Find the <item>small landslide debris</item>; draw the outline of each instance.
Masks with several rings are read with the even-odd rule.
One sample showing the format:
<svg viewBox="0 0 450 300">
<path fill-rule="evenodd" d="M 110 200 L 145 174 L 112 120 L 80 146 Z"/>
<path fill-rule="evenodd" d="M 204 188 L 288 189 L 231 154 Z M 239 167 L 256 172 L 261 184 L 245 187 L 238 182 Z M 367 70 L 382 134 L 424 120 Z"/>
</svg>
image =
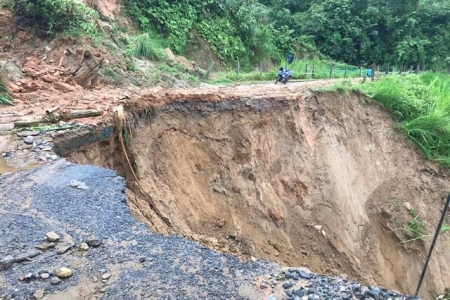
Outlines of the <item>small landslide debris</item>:
<svg viewBox="0 0 450 300">
<path fill-rule="evenodd" d="M 48 232 L 46 235 L 46 239 L 50 242 L 57 242 L 60 238 L 58 234 L 54 232 Z"/>
<path fill-rule="evenodd" d="M 87 190 L 88 189 L 87 185 L 83 182 L 82 182 L 75 180 L 71 180 L 70 182 L 70 186 L 73 187 L 84 190 Z"/>
<path fill-rule="evenodd" d="M 56 275 L 58 278 L 62 278 L 62 279 L 70 277 L 73 275 L 73 271 L 70 269 L 65 267 L 61 267 L 56 273 Z"/>
</svg>

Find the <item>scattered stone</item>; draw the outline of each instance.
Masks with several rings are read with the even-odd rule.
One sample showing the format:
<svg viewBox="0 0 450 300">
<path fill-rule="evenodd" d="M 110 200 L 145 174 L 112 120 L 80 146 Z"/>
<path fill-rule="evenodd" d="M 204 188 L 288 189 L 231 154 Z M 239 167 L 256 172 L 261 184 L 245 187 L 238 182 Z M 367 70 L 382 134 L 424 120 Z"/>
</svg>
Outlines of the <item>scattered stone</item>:
<svg viewBox="0 0 450 300">
<path fill-rule="evenodd" d="M 353 298 L 352 294 L 344 292 L 342 293 L 341 294 L 341 298 L 345 300 L 349 300 Z"/>
<path fill-rule="evenodd" d="M 60 236 L 54 232 L 48 232 L 46 235 L 47 240 L 50 242 L 57 242 L 60 238 Z"/>
<path fill-rule="evenodd" d="M 314 228 L 318 231 L 320 231 L 322 229 L 322 225 L 315 225 Z"/>
<path fill-rule="evenodd" d="M 409 202 L 405 202 L 404 205 L 405 207 L 408 211 L 411 210 L 411 204 Z"/>
<path fill-rule="evenodd" d="M 102 244 L 102 241 L 97 239 L 92 239 L 85 242 L 91 247 L 97 248 L 98 247 Z"/>
<path fill-rule="evenodd" d="M 73 275 L 73 271 L 71 269 L 64 267 L 60 268 L 56 273 L 56 276 L 60 278 L 67 278 Z"/>
<path fill-rule="evenodd" d="M 33 273 L 29 272 L 31 273 L 27 273 L 24 277 L 24 280 L 31 280 L 33 277 Z"/>
<path fill-rule="evenodd" d="M 9 123 L 7 124 L 0 124 L 0 132 L 12 131 L 10 130 L 14 129 L 14 125 L 13 123 Z"/>
<path fill-rule="evenodd" d="M 83 251 L 87 251 L 89 249 L 89 245 L 86 243 L 84 242 L 80 244 L 79 249 Z"/>
<path fill-rule="evenodd" d="M 380 290 L 377 288 L 371 288 L 370 290 L 366 291 L 365 296 L 367 296 L 371 297 L 375 299 L 378 299 L 378 295 L 380 294 Z"/>
<path fill-rule="evenodd" d="M 102 288 L 99 290 L 101 293 L 105 293 L 106 292 L 106 288 L 102 287 L 104 288 Z"/>
<path fill-rule="evenodd" d="M 20 254 L 15 257 L 15 262 L 21 262 L 27 260 L 36 256 L 42 253 L 36 250 L 32 250 L 32 251 L 25 253 Z"/>
<path fill-rule="evenodd" d="M 59 255 L 63 254 L 73 247 L 73 244 L 71 243 L 64 243 L 56 245 L 56 251 L 58 255 L 59 253 Z"/>
<path fill-rule="evenodd" d="M 58 285 L 61 281 L 62 280 L 57 277 L 55 276 L 50 279 L 50 283 L 53 285 Z"/>
<path fill-rule="evenodd" d="M 47 242 L 47 241 L 43 243 L 40 245 L 34 247 L 37 249 L 42 250 L 44 251 L 48 249 L 53 248 L 55 247 L 55 243 L 51 242 Z"/>
<path fill-rule="evenodd" d="M 102 279 L 104 280 L 108 280 L 111 276 L 111 274 L 110 273 L 106 273 L 102 275 Z"/>
<path fill-rule="evenodd" d="M 277 297 L 273 295 L 271 295 L 266 299 L 269 300 L 277 300 Z"/>
<path fill-rule="evenodd" d="M 290 282 L 287 282 L 283 284 L 283 288 L 286 289 L 292 288 L 294 284 Z"/>
<path fill-rule="evenodd" d="M 145 263 L 146 259 L 145 257 L 141 257 L 139 260 L 139 262 L 143 263 L 144 261 Z"/>
<path fill-rule="evenodd" d="M 46 74 L 42 76 L 41 77 L 44 82 L 51 83 L 55 80 L 54 79 L 51 75 L 47 74 Z"/>
<path fill-rule="evenodd" d="M 86 190 L 88 189 L 87 185 L 83 182 L 82 182 L 75 180 L 71 180 L 70 182 L 70 186 L 75 187 L 79 189 Z"/>
<path fill-rule="evenodd" d="M 38 131 L 21 131 L 23 132 L 18 132 L 17 135 L 18 137 L 22 137 L 35 136 L 39 135 L 41 133 Z"/>
<path fill-rule="evenodd" d="M 289 279 L 294 278 L 294 274 L 288 271 L 287 272 L 286 270 L 284 275 L 286 279 Z"/>
<path fill-rule="evenodd" d="M 312 278 L 312 274 L 304 271 L 302 270 L 298 270 L 298 272 L 300 276 L 301 277 L 305 279 L 310 279 Z"/>
<path fill-rule="evenodd" d="M 34 299 L 42 299 L 44 296 L 44 291 L 42 290 L 37 290 L 33 295 Z"/>
<path fill-rule="evenodd" d="M 76 88 L 75 87 L 63 82 L 55 81 L 57 82 L 53 82 L 53 84 L 54 88 L 64 93 L 66 93 L 70 92 L 75 91 Z"/>
<path fill-rule="evenodd" d="M 40 274 L 40 276 L 42 279 L 46 279 L 49 278 L 50 275 L 47 273 L 44 273 Z"/>
<path fill-rule="evenodd" d="M 23 139 L 26 144 L 33 144 L 34 140 L 35 139 L 31 136 L 26 136 L 28 137 L 24 137 Z"/>
<path fill-rule="evenodd" d="M 14 257 L 10 255 L 7 256 L 1 260 L 0 261 L 0 271 L 6 270 L 12 266 L 15 261 Z"/>
<path fill-rule="evenodd" d="M 298 290 L 293 291 L 293 294 L 298 297 L 302 297 L 306 294 L 301 290 L 300 289 Z"/>
<path fill-rule="evenodd" d="M 93 282 L 95 283 L 99 280 L 98 279 L 95 275 L 93 278 Z"/>
</svg>

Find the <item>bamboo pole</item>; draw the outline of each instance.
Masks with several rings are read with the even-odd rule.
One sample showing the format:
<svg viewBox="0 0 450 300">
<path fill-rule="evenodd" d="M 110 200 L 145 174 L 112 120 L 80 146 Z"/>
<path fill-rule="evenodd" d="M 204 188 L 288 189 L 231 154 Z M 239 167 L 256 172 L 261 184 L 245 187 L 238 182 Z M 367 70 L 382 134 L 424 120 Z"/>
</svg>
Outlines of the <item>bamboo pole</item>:
<svg viewBox="0 0 450 300">
<path fill-rule="evenodd" d="M 90 110 L 75 110 L 70 113 L 70 118 L 74 118 L 72 119 L 78 118 L 93 117 L 102 115 L 101 114 L 101 112 L 97 110 L 92 110 L 92 109 Z"/>
</svg>

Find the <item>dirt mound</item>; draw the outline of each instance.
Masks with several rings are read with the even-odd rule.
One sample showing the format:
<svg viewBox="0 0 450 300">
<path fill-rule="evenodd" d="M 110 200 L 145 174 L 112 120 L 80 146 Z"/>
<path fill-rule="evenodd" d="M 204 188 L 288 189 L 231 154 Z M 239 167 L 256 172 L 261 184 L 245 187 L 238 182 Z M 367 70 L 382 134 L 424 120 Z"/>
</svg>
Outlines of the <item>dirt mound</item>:
<svg viewBox="0 0 450 300">
<path fill-rule="evenodd" d="M 128 202 L 135 216 L 147 222 L 152 229 L 162 232 L 174 231 L 221 250 L 272 260 L 292 266 L 307 266 L 315 272 L 345 274 L 366 282 L 379 284 L 408 293 L 413 293 L 425 256 L 425 244 L 419 240 L 408 242 L 412 237 L 407 229 L 413 217 L 408 209 L 419 212 L 415 221 L 426 221 L 426 231 L 431 234 L 436 225 L 449 181 L 448 172 L 429 162 L 397 132 L 393 131 L 393 118 L 377 105 L 366 105 L 362 96 L 355 94 L 345 97 L 328 93 L 313 93 L 286 85 L 271 93 L 259 86 L 241 87 L 178 94 L 174 91 L 161 91 L 145 97 L 139 102 L 138 110 L 149 104 L 159 104 L 153 114 L 136 119 L 137 128 L 127 140 L 132 157 L 132 164 L 139 176 L 146 197 L 136 187 L 126 163 L 115 163 L 117 169 L 129 179 Z M 442 234 L 427 275 L 424 295 L 443 291 L 449 279 L 447 236 Z M 104 142 L 71 154 L 68 159 L 82 163 L 92 163 L 111 167 L 111 161 L 106 153 L 118 153 L 114 144 Z M 149 196 L 173 227 L 168 229 L 153 212 L 148 202 Z"/>
</svg>

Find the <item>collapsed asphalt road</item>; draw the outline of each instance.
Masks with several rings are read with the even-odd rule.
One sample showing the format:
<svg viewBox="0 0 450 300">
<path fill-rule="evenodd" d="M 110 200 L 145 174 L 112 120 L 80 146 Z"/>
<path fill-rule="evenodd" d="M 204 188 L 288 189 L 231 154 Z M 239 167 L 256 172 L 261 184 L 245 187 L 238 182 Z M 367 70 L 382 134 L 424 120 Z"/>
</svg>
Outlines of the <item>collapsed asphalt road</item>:
<svg viewBox="0 0 450 300">
<path fill-rule="evenodd" d="M 387 290 L 362 286 L 355 282 L 344 279 L 316 276 L 303 270 L 283 270 L 276 264 L 258 261 L 244 264 L 232 255 L 218 253 L 179 236 L 164 236 L 153 233 L 131 216 L 124 194 L 125 186 L 124 180 L 116 172 L 98 167 L 75 165 L 61 159 L 51 164 L 18 173 L 0 175 L 0 299 L 234 299 L 405 299 L 401 295 Z"/>
</svg>

